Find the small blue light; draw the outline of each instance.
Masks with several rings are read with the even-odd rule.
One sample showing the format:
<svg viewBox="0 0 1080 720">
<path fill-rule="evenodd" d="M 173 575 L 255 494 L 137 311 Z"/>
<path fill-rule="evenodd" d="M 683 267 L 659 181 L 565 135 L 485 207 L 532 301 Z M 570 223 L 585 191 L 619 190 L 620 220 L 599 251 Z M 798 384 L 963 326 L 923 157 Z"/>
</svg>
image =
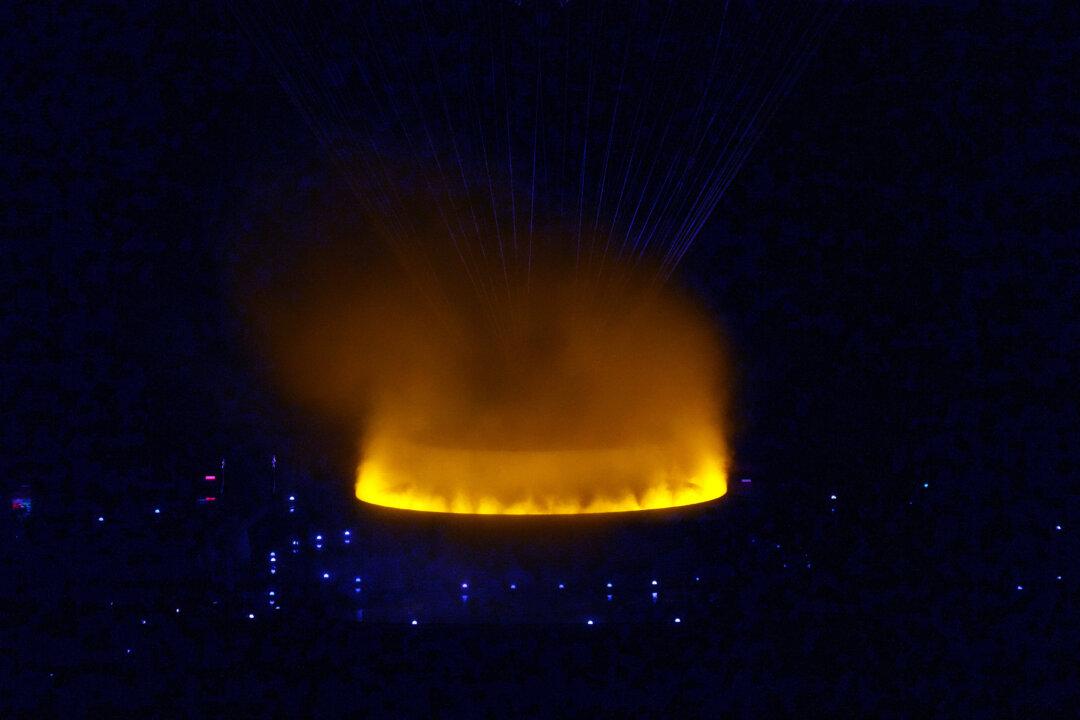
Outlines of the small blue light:
<svg viewBox="0 0 1080 720">
<path fill-rule="evenodd" d="M 350 537 L 351 535 L 351 531 L 349 530 L 345 530 L 344 532 L 344 536 L 346 537 Z"/>
<path fill-rule="evenodd" d="M 1061 575 L 1057 575 L 1056 578 L 1059 581 L 1063 580 Z"/>
<path fill-rule="evenodd" d="M 295 498 L 296 499 L 294 495 L 290 495 L 287 499 L 291 502 L 295 502 Z"/>
<path fill-rule="evenodd" d="M 354 587 L 354 593 L 360 593 L 362 589 L 360 587 L 356 587 L 355 589 Z"/>
<path fill-rule="evenodd" d="M 469 597 L 467 594 L 462 594 L 461 597 L 462 602 L 465 603 L 467 602 Z"/>
<path fill-rule="evenodd" d="M 695 576 L 694 579 L 695 582 L 699 582 L 700 581 L 700 577 L 699 576 Z"/>
<path fill-rule="evenodd" d="M 270 590 L 268 593 L 268 595 L 272 597 L 276 594 L 274 590 Z"/>
<path fill-rule="evenodd" d="M 321 541 L 323 540 L 323 536 L 321 534 L 317 534 L 315 538 L 316 541 Z"/>
<path fill-rule="evenodd" d="M 611 594 L 607 594 L 606 597 L 607 601 L 612 601 L 613 597 L 613 595 Z"/>
<path fill-rule="evenodd" d="M 834 501 L 837 500 L 837 495 L 833 494 L 830 495 L 830 500 Z"/>
<path fill-rule="evenodd" d="M 676 624 L 680 624 L 681 622 L 681 618 L 677 617 L 673 620 Z"/>
<path fill-rule="evenodd" d="M 658 581 L 654 579 L 651 582 L 652 587 L 653 586 L 657 586 L 658 585 Z"/>
<path fill-rule="evenodd" d="M 180 613 L 180 608 L 175 608 L 175 613 L 178 614 Z"/>
<path fill-rule="evenodd" d="M 276 557 L 270 557 L 270 559 L 269 559 L 271 563 L 276 563 L 277 559 Z"/>
<path fill-rule="evenodd" d="M 131 648 L 127 648 L 125 652 L 127 653 L 125 654 L 130 654 L 132 653 L 132 649 Z"/>
<path fill-rule="evenodd" d="M 1016 587 L 1016 590 L 1019 591 L 1023 591 L 1023 586 L 1018 584 Z"/>
<path fill-rule="evenodd" d="M 354 583 L 360 583 L 362 582 L 362 578 L 360 576 L 356 576 L 355 578 L 354 576 Z"/>
<path fill-rule="evenodd" d="M 510 590 L 516 590 L 517 588 L 516 584 L 515 583 L 511 583 L 509 587 L 510 587 Z"/>
<path fill-rule="evenodd" d="M 140 622 L 141 625 L 147 625 L 147 620 L 145 619 L 141 619 Z"/>
<path fill-rule="evenodd" d="M 929 483 L 924 481 L 923 486 L 924 489 L 929 487 Z"/>
<path fill-rule="evenodd" d="M 154 514 L 158 516 L 161 512 L 160 508 L 155 508 L 154 510 Z"/>
<path fill-rule="evenodd" d="M 414 618 L 411 622 L 411 625 L 415 626 L 418 625 L 418 621 L 415 619 Z"/>
<path fill-rule="evenodd" d="M 102 516 L 98 516 L 97 520 L 99 523 L 103 523 L 104 521 L 104 517 Z"/>
<path fill-rule="evenodd" d="M 300 544 L 298 539 L 293 539 L 291 542 L 292 546 L 296 547 L 300 546 L 298 545 Z"/>
<path fill-rule="evenodd" d="M 607 582 L 606 585 L 607 588 L 612 588 L 613 586 L 611 582 Z"/>
<path fill-rule="evenodd" d="M 255 619 L 255 617 L 254 613 L 249 613 L 247 617 L 248 617 L 249 620 L 251 620 Z"/>
<path fill-rule="evenodd" d="M 1060 532 L 1061 530 L 1062 532 L 1062 527 L 1059 523 L 1058 525 L 1055 525 L 1055 530 Z"/>
<path fill-rule="evenodd" d="M 330 574 L 327 572 L 323 572 L 322 575 L 322 579 L 327 580 L 330 578 Z"/>
<path fill-rule="evenodd" d="M 270 569 L 270 574 L 276 574 L 276 566 L 271 566 Z"/>
<path fill-rule="evenodd" d="M 563 583 L 559 583 L 558 585 L 558 589 L 561 590 L 565 589 L 565 585 Z"/>
<path fill-rule="evenodd" d="M 467 582 L 462 582 L 461 584 L 461 588 L 464 589 L 468 589 L 468 587 L 469 587 Z"/>
<path fill-rule="evenodd" d="M 295 509 L 294 507 L 290 507 L 289 509 L 289 513 L 294 513 Z"/>
<path fill-rule="evenodd" d="M 594 622 L 592 619 L 588 619 L 590 620 L 587 620 L 587 625 L 591 625 L 590 626 L 594 624 Z"/>
<path fill-rule="evenodd" d="M 652 600 L 655 601 L 658 599 L 658 593 L 656 592 L 652 592 L 651 595 Z"/>
</svg>

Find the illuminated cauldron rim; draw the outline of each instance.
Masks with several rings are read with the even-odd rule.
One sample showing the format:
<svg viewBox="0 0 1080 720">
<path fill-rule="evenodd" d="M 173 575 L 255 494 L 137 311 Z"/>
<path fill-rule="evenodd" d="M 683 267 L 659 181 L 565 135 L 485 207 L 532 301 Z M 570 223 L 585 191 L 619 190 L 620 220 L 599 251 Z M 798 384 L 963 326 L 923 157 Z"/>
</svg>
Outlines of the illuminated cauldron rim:
<svg viewBox="0 0 1080 720">
<path fill-rule="evenodd" d="M 356 498 L 366 503 L 400 510 L 459 515 L 604 515 L 669 509 L 703 504 L 723 496 L 727 490 L 726 464 L 718 454 L 671 444 L 645 444 L 617 447 L 558 449 L 486 449 L 385 439 L 371 445 L 357 471 Z"/>
</svg>

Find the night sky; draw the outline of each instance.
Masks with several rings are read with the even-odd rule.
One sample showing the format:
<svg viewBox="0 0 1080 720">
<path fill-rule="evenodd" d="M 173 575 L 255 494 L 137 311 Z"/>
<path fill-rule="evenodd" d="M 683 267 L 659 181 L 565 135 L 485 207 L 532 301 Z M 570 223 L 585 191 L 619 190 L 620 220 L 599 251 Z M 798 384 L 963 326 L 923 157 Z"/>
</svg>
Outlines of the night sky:
<svg viewBox="0 0 1080 720">
<path fill-rule="evenodd" d="M 1078 412 L 1075 400 L 1080 296 L 1080 108 L 1074 82 L 1080 18 L 1070 3 L 852 3 L 838 13 L 679 265 L 672 281 L 695 292 L 730 342 L 736 368 L 735 479 L 753 477 L 753 493 L 706 515 L 645 522 L 640 531 L 577 527 L 550 545 L 550 560 L 597 536 L 639 558 L 625 567 L 707 567 L 718 548 L 740 555 L 729 579 L 698 602 L 700 631 L 629 621 L 604 628 L 451 624 L 419 633 L 393 623 L 338 627 L 336 600 L 311 600 L 301 619 L 257 627 L 243 623 L 249 593 L 266 589 L 260 552 L 277 540 L 265 469 L 274 453 L 289 489 L 301 492 L 306 529 L 358 523 L 372 562 L 429 543 L 450 576 L 469 566 L 473 531 L 354 514 L 352 430 L 280 398 L 240 291 L 246 279 L 289 276 L 295 250 L 318 240 L 318 217 L 333 217 L 353 195 L 335 153 L 318 139 L 265 51 L 258 28 L 300 8 L 148 4 L 13 4 L 3 9 L 3 241 L 0 245 L 0 476 L 6 496 L 0 574 L 0 716 L 182 715 L 359 714 L 372 716 L 681 714 L 715 716 L 712 708 L 752 717 L 822 712 L 877 716 L 1066 716 L 1080 697 L 1076 652 Z M 212 595 L 223 609 L 140 640 L 129 625 L 179 599 L 192 608 Z M 230 502 L 209 519 L 194 508 L 193 480 L 216 469 L 227 458 Z M 309 66 L 321 72 L 359 24 L 329 26 Z M 538 3 L 551 16 L 577 10 L 598 27 L 621 26 L 571 1 Z M 29 485 L 34 511 L 22 520 L 6 506 Z M 623 567 L 593 550 L 574 572 Z M 494 546 L 509 554 L 516 530 L 487 527 Z M 526 552 L 533 576 L 544 576 L 545 551 Z M 414 90 L 398 79 L 386 92 L 404 97 Z M 123 655 L 137 647 L 142 669 Z M 171 518 L 154 524 L 155 506 Z"/>
</svg>

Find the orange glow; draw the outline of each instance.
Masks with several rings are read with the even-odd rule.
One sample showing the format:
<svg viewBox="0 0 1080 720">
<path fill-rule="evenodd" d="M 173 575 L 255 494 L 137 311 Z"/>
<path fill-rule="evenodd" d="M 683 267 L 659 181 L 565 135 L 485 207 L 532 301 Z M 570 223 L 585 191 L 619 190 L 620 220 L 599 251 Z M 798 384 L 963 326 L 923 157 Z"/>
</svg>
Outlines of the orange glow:
<svg viewBox="0 0 1080 720">
<path fill-rule="evenodd" d="M 729 462 L 727 413 L 730 382 L 722 344 L 712 321 L 688 297 L 629 270 L 585 277 L 564 266 L 533 267 L 529 275 L 500 276 L 502 297 L 445 282 L 428 286 L 379 268 L 344 273 L 339 263 L 295 273 L 309 285 L 289 291 L 265 316 L 280 379 L 293 397 L 349 424 L 358 440 L 354 496 L 365 502 L 399 509 L 464 514 L 566 514 L 638 511 L 703 503 L 726 494 Z"/>
<path fill-rule="evenodd" d="M 727 474 L 719 457 L 703 454 L 690 464 L 672 461 L 682 454 L 660 446 L 585 450 L 526 451 L 522 450 L 473 450 L 429 447 L 376 439 L 369 445 L 358 470 L 356 497 L 366 502 L 399 509 L 451 513 L 490 514 L 568 514 L 616 512 L 655 509 L 695 504 L 721 497 L 727 490 Z"/>
</svg>

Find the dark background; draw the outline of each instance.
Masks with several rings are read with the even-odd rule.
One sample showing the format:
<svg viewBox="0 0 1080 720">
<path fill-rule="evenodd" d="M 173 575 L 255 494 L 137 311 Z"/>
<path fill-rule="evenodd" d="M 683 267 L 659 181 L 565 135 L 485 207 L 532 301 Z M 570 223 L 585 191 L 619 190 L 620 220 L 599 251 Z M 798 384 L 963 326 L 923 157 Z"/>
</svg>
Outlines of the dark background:
<svg viewBox="0 0 1080 720">
<path fill-rule="evenodd" d="M 577 711 L 603 711 L 592 691 L 633 682 L 648 689 L 623 697 L 623 710 L 679 696 L 692 714 L 711 701 L 753 715 L 816 706 L 905 715 L 904 700 L 952 714 L 1064 713 L 1078 694 L 1075 652 L 1077 409 L 1071 391 L 1077 368 L 1080 115 L 1074 80 L 1080 23 L 1071 3 L 860 3 L 845 9 L 724 198 L 680 271 L 731 337 L 740 374 L 736 463 L 773 478 L 758 510 L 769 530 L 811 548 L 829 574 L 811 589 L 793 591 L 783 613 L 821 612 L 789 635 L 770 613 L 734 605 L 737 638 L 699 635 L 684 646 L 658 632 L 617 631 L 603 643 L 571 633 L 558 643 L 543 631 L 529 640 L 494 629 L 424 640 L 412 651 L 381 630 L 356 647 L 320 648 L 289 634 L 262 640 L 281 651 L 389 657 L 371 669 L 367 690 L 417 713 L 440 701 L 462 713 L 507 656 L 528 657 L 533 680 L 492 684 L 491 696 L 527 715 L 537 707 L 515 704 L 558 687 Z M 213 7 L 150 3 L 82 6 L 14 4 L 3 10 L 3 241 L 0 250 L 0 477 L 7 486 L 33 484 L 34 543 L 5 541 L 3 584 L 32 629 L 57 595 L 90 572 L 74 550 L 87 518 L 185 494 L 189 477 L 226 455 L 242 463 L 276 452 L 347 499 L 334 440 L 273 397 L 229 281 L 241 238 L 267 214 L 300 212 L 335 178 L 333 168 L 230 13 Z M 122 563 L 93 566 L 99 582 L 185 563 L 178 547 L 132 531 Z M 451 690 L 408 700 L 416 676 L 444 677 Z M 819 522 L 832 492 L 849 508 L 839 522 Z M 329 687 L 314 706 L 328 711 L 345 689 Z M 220 632 L 202 628 L 188 634 L 225 643 Z M 8 648 L 33 641 L 25 634 L 9 634 Z"/>
</svg>

